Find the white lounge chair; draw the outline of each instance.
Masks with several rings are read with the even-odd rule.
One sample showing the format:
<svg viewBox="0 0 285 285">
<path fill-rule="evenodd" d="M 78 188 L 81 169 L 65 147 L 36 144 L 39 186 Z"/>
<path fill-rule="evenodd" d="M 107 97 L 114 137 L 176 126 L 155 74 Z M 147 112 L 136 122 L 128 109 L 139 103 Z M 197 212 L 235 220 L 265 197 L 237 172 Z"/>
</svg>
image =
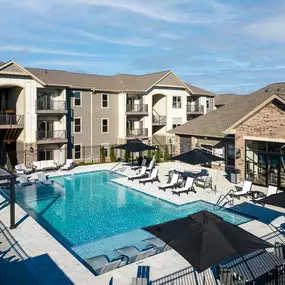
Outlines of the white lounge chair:
<svg viewBox="0 0 285 285">
<path fill-rule="evenodd" d="M 150 177 L 144 178 L 140 180 L 139 179 L 139 183 L 140 183 L 144 184 L 149 182 L 154 183 L 152 182 L 156 181 L 160 182 L 158 175 L 158 169 L 156 168 L 152 170 L 151 175 Z"/>
<path fill-rule="evenodd" d="M 22 175 L 20 174 L 25 174 L 23 169 L 22 169 L 21 165 L 15 165 L 16 174 Z"/>
<path fill-rule="evenodd" d="M 20 164 L 21 167 L 25 174 L 30 174 L 34 171 L 33 170 L 32 168 L 26 168 L 25 164 Z"/>
<path fill-rule="evenodd" d="M 252 186 L 252 182 L 250 181 L 245 180 L 241 191 L 235 191 L 234 193 L 234 197 L 238 198 L 239 199 L 241 197 L 246 197 L 247 199 L 247 197 L 250 193 Z"/>
<path fill-rule="evenodd" d="M 135 166 L 130 169 L 133 170 L 137 170 L 144 166 L 146 166 L 147 160 L 148 159 L 143 159 L 140 166 Z"/>
<path fill-rule="evenodd" d="M 275 186 L 269 185 L 267 189 L 267 192 L 265 197 L 255 198 L 252 200 L 254 203 L 262 199 L 271 195 L 273 195 L 277 193 L 278 188 Z"/>
<path fill-rule="evenodd" d="M 59 169 L 62 170 L 69 170 L 73 168 L 74 166 L 74 164 L 73 159 L 67 159 L 65 165 L 64 165 Z"/>
<path fill-rule="evenodd" d="M 147 170 L 146 166 L 143 166 L 141 169 L 139 174 L 132 176 L 128 177 L 128 180 L 134 181 L 132 180 L 143 178 L 147 176 L 146 171 Z"/>
<path fill-rule="evenodd" d="M 38 181 L 45 185 L 50 185 L 54 183 L 52 181 L 47 179 L 47 177 L 43 172 L 39 172 L 38 174 L 37 172 L 38 180 Z"/>
<path fill-rule="evenodd" d="M 128 263 L 133 263 L 151 256 L 151 255 L 155 254 L 156 250 L 153 248 L 143 249 L 141 252 L 137 247 L 133 246 L 128 246 L 115 250 L 117 252 L 123 256 L 127 257 L 128 261 Z"/>
<path fill-rule="evenodd" d="M 190 191 L 191 193 L 191 191 L 195 193 L 196 193 L 196 190 L 194 188 L 194 183 L 195 179 L 191 177 L 187 177 L 187 179 L 184 187 L 172 190 L 172 191 L 173 194 L 177 194 L 179 197 L 181 193 L 185 193 L 189 194 Z"/>
<path fill-rule="evenodd" d="M 95 272 L 98 275 L 111 271 L 119 267 L 122 261 L 122 259 L 120 258 L 110 261 L 107 255 L 101 255 L 99 256 L 98 256 L 86 259 L 85 261 Z"/>
<path fill-rule="evenodd" d="M 155 165 L 153 164 L 155 164 L 155 160 L 154 159 L 152 160 L 151 161 L 148 167 L 147 166 L 147 171 L 151 172 L 153 169 Z"/>
<path fill-rule="evenodd" d="M 21 185 L 22 186 L 27 186 L 32 185 L 32 182 L 28 181 L 27 175 L 23 174 L 19 176 L 19 182 Z"/>
<path fill-rule="evenodd" d="M 164 191 L 169 188 L 174 188 L 176 187 L 178 182 L 179 176 L 177 173 L 173 173 L 170 183 L 158 186 L 158 190 L 162 190 Z"/>
<path fill-rule="evenodd" d="M 41 162 L 40 161 L 36 161 L 34 162 L 33 163 L 33 167 L 35 171 L 42 171 L 45 169 L 41 166 Z"/>
<path fill-rule="evenodd" d="M 42 171 L 51 170 L 55 170 L 57 169 L 57 165 L 55 164 L 53 160 L 44 160 L 42 161 L 37 161 L 33 162 L 33 167 L 35 170 L 36 171 Z"/>
</svg>

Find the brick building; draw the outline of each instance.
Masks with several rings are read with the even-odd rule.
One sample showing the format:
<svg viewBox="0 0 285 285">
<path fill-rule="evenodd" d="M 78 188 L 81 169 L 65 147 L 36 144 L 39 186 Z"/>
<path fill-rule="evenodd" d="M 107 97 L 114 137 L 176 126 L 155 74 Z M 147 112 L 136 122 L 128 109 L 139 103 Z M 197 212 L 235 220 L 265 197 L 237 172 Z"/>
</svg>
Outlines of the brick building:
<svg viewBox="0 0 285 285">
<path fill-rule="evenodd" d="M 181 153 L 198 146 L 206 148 L 217 154 L 223 155 L 225 159 L 224 167 L 227 171 L 236 168 L 240 170 L 242 180 L 248 179 L 259 185 L 276 185 L 281 189 L 285 189 L 285 83 L 277 83 L 265 87 L 248 95 L 240 96 L 236 96 L 233 101 L 203 116 L 188 122 L 170 131 L 176 134 L 177 150 Z M 212 168 L 218 165 L 212 162 Z"/>
</svg>

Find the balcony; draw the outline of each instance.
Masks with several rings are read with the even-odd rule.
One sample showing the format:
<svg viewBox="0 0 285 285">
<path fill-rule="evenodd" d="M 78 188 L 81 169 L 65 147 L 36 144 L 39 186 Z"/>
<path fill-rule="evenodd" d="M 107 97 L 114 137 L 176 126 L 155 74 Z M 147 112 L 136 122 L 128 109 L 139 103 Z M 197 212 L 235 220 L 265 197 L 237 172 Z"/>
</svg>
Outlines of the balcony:
<svg viewBox="0 0 285 285">
<path fill-rule="evenodd" d="M 61 130 L 49 131 L 42 130 L 44 131 L 37 131 L 36 134 L 37 143 L 40 144 L 61 143 L 67 143 L 67 135 L 65 130 Z"/>
<path fill-rule="evenodd" d="M 148 129 L 146 128 L 139 128 L 141 129 L 136 129 L 130 130 L 132 129 L 126 129 L 126 137 L 148 137 Z"/>
<path fill-rule="evenodd" d="M 167 121 L 167 116 L 153 116 L 152 123 L 153 126 L 162 126 L 166 125 Z"/>
<path fill-rule="evenodd" d="M 67 114 L 66 101 L 50 100 L 52 101 L 38 101 L 37 99 L 36 104 L 36 113 L 39 114 Z"/>
<path fill-rule="evenodd" d="M 24 116 L 22 115 L 11 115 L 7 114 L 5 115 L 0 115 L 0 129 L 20 128 L 23 128 L 24 126 Z"/>
<path fill-rule="evenodd" d="M 195 115 L 195 114 L 199 115 L 203 115 L 204 113 L 204 106 L 202 105 L 192 105 L 188 104 L 187 107 L 187 114 Z"/>
<path fill-rule="evenodd" d="M 0 110 L 3 112 L 10 113 L 14 112 L 15 114 L 16 106 L 16 102 L 11 100 L 4 100 L 0 101 Z"/>
<path fill-rule="evenodd" d="M 146 104 L 127 104 L 126 107 L 126 113 L 129 115 L 148 115 L 148 105 Z"/>
</svg>

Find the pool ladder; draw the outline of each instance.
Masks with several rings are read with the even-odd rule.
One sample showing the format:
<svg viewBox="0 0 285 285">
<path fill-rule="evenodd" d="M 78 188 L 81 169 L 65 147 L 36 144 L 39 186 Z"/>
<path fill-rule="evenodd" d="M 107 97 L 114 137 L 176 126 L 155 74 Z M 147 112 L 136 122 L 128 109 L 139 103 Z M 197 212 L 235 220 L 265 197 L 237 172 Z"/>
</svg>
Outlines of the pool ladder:
<svg viewBox="0 0 285 285">
<path fill-rule="evenodd" d="M 217 202 L 214 206 L 215 211 L 216 210 L 219 210 L 224 207 L 228 204 L 228 205 L 233 206 L 234 204 L 234 190 L 231 189 L 227 194 L 221 194 Z M 223 204 L 221 203 L 226 202 Z"/>
</svg>

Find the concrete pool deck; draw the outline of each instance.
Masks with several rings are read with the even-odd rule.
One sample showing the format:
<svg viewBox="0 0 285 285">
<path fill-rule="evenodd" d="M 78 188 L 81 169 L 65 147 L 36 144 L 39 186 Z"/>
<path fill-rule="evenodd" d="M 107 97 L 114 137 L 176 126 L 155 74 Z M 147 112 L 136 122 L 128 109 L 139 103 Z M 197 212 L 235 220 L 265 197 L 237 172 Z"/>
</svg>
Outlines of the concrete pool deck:
<svg viewBox="0 0 285 285">
<path fill-rule="evenodd" d="M 16 256 L 19 261 L 23 261 L 21 269 L 24 278 L 30 278 L 28 283 L 22 282 L 17 284 L 76 284 L 80 285 L 91 284 L 102 285 L 107 284 L 112 276 L 114 277 L 114 285 L 119 285 L 130 284 L 132 279 L 136 274 L 138 264 L 151 265 L 151 279 L 157 279 L 180 270 L 189 266 L 188 262 L 173 250 L 168 251 L 138 262 L 118 269 L 100 276 L 95 276 L 84 266 L 68 251 L 23 210 L 16 204 L 16 221 L 18 221 L 18 225 L 16 229 L 8 231 L 10 213 L 9 204 L 5 202 L 5 198 L 0 195 L 0 219 L 2 222 L 0 226 L 2 235 L 1 238 L 2 243 L 0 248 L 1 252 L 8 251 L 4 259 L 9 258 L 9 254 Z M 124 177 L 115 179 L 117 183 L 132 187 L 139 191 L 143 192 L 179 205 L 198 200 L 204 200 L 215 204 L 220 194 L 225 193 L 234 188 L 232 184 L 226 180 L 222 172 L 220 171 L 218 181 L 218 193 L 216 194 L 210 190 L 206 190 L 197 188 L 197 194 L 191 193 L 189 195 L 183 194 L 179 197 L 171 194 L 170 189 L 165 192 L 156 190 L 158 183 L 150 184 L 143 186 L 136 182 L 131 183 Z M 60 175 L 86 172 L 107 169 L 111 169 L 115 164 L 106 164 L 83 166 L 77 167 L 68 172 L 64 172 L 58 171 L 49 173 L 51 177 Z M 174 167 L 185 170 L 194 170 L 199 168 L 189 165 L 181 163 L 169 162 L 171 163 L 162 163 L 159 167 L 159 175 L 162 184 L 167 180 L 166 174 L 169 168 Z M 239 200 L 235 200 L 235 206 L 237 210 L 249 214 L 254 211 L 265 211 L 266 209 L 254 205 L 248 200 L 243 198 Z M 260 221 L 252 221 L 241 226 L 256 235 L 261 236 Z M 271 209 L 280 211 L 277 213 L 272 211 L 272 217 L 266 214 L 268 219 L 273 219 L 285 213 L 285 209 L 270 207 Z M 127 175 L 134 174 L 128 165 L 122 174 Z M 217 171 L 209 169 L 210 174 L 213 178 L 214 184 Z M 243 205 L 246 200 L 247 208 Z M 25 252 L 25 254 L 18 254 L 18 252 Z M 269 226 L 268 231 L 273 231 Z M 0 275 L 0 283 L 3 276 Z M 16 263 L 10 267 L 16 266 Z M 255 190 L 260 188 L 254 187 Z"/>
</svg>

